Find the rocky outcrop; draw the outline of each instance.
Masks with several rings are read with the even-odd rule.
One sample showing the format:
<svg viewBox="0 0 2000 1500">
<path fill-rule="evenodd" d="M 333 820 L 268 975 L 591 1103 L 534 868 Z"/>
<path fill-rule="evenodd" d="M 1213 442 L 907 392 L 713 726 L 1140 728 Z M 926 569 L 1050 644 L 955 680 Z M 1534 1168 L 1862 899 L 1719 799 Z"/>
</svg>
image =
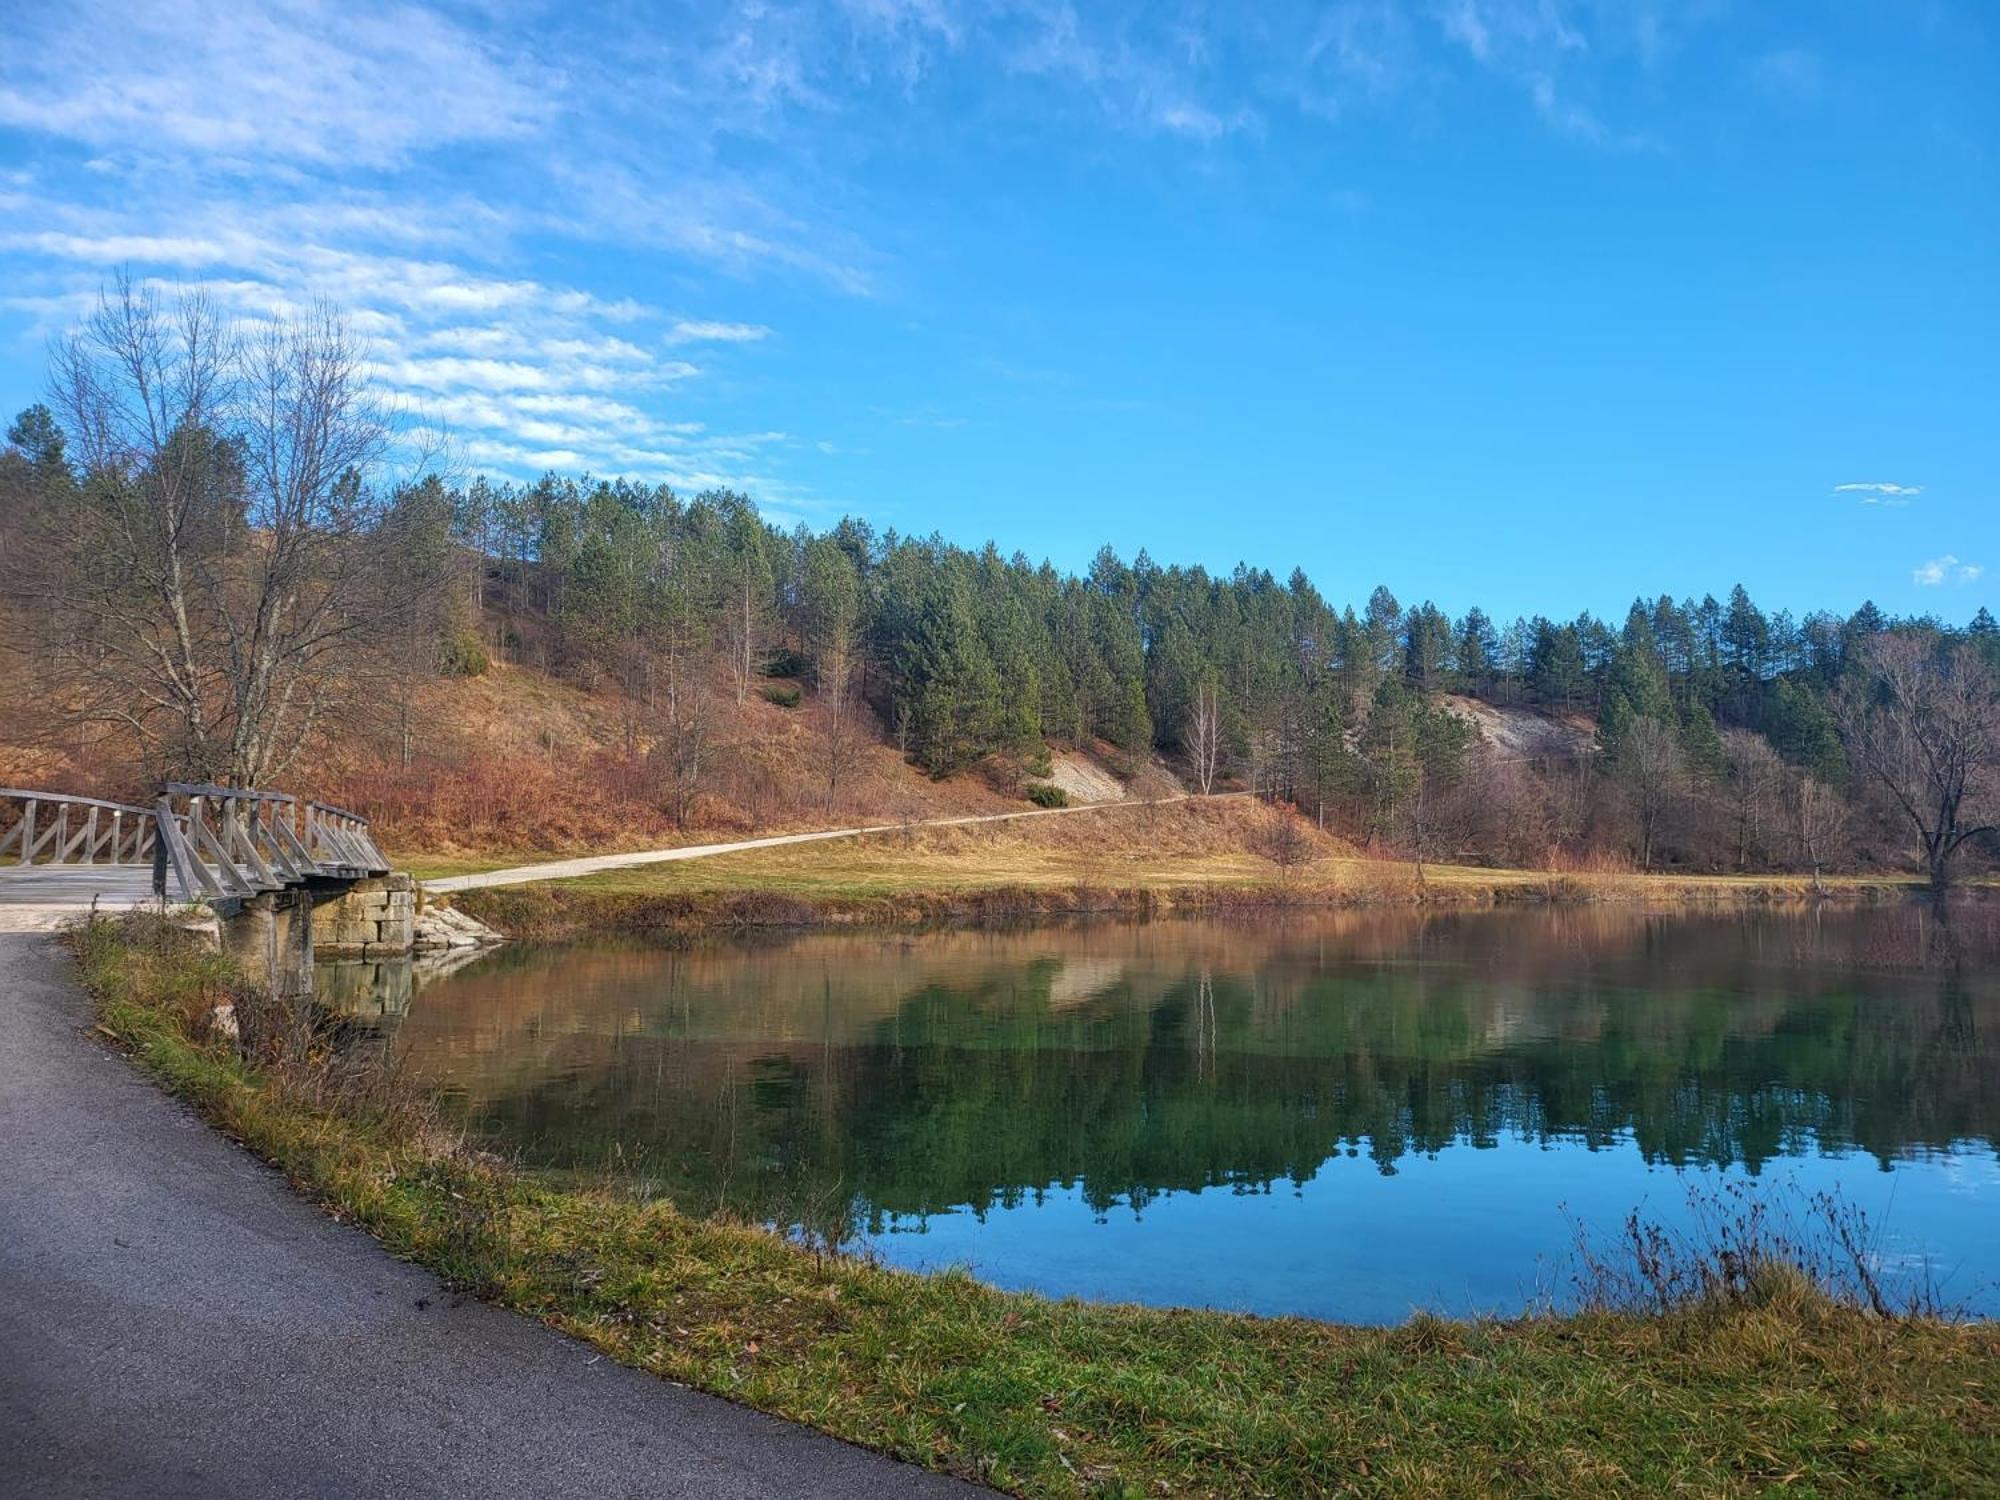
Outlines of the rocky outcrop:
<svg viewBox="0 0 2000 1500">
<path fill-rule="evenodd" d="M 448 906 L 430 903 L 415 917 L 412 948 L 418 954 L 457 950 L 475 950 L 505 942 L 503 935 L 479 921 Z"/>
</svg>

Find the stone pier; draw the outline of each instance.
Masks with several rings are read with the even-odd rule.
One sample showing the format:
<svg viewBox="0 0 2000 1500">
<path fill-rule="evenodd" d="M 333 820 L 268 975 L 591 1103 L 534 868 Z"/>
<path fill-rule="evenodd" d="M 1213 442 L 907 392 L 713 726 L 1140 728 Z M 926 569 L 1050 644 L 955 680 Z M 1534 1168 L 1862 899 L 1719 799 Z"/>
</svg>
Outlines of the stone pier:
<svg viewBox="0 0 2000 1500">
<path fill-rule="evenodd" d="M 308 998 L 313 994 L 315 960 L 405 960 L 414 954 L 467 956 L 504 940 L 499 933 L 445 906 L 430 904 L 419 916 L 417 884 L 409 874 L 394 872 L 347 881 L 309 880 L 304 886 L 214 903 L 219 948 L 235 959 L 249 980 L 285 997 Z"/>
<path fill-rule="evenodd" d="M 356 880 L 339 893 L 315 899 L 311 916 L 311 943 L 318 956 L 328 958 L 373 958 L 409 955 L 414 943 L 417 898 L 414 878 L 403 872 Z"/>
<path fill-rule="evenodd" d="M 415 939 L 416 883 L 408 874 L 393 873 L 339 884 L 314 880 L 303 886 L 216 903 L 220 949 L 234 959 L 249 980 L 285 997 L 310 997 L 315 958 L 384 958 L 409 956 Z"/>
</svg>

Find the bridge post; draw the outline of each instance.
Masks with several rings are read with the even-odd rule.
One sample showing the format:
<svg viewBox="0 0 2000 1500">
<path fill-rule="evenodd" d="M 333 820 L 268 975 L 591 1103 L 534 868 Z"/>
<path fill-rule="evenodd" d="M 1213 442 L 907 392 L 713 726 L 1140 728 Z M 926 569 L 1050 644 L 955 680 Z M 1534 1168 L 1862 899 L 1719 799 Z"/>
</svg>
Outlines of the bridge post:
<svg viewBox="0 0 2000 1500">
<path fill-rule="evenodd" d="M 241 898 L 234 913 L 218 906 L 221 949 L 235 960 L 247 979 L 280 998 L 303 999 L 312 996 L 314 951 L 312 941 L 311 896 L 303 890 L 285 889 Z"/>
</svg>

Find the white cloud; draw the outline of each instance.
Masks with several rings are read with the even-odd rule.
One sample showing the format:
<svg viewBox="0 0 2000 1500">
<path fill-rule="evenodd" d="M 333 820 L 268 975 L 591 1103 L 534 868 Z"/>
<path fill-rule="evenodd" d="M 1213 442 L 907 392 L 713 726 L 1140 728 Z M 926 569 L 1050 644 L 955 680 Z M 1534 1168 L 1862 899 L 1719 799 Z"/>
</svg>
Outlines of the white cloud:
<svg viewBox="0 0 2000 1500">
<path fill-rule="evenodd" d="M 698 320 L 683 320 L 675 323 L 666 335 L 667 341 L 675 344 L 697 342 L 743 343 L 760 341 L 768 337 L 772 330 L 760 324 Z"/>
<path fill-rule="evenodd" d="M 1840 484 L 1834 487 L 1836 493 L 1856 492 L 1885 497 L 1914 497 L 1922 493 L 1922 486 L 1909 486 L 1888 482 L 1853 482 Z"/>
<path fill-rule="evenodd" d="M 1972 583 L 1984 574 L 1984 565 L 1964 563 L 1955 555 L 1945 554 L 1920 564 L 1912 570 L 1912 581 L 1920 586 L 1933 587 L 1949 582 L 1960 585 Z"/>
</svg>

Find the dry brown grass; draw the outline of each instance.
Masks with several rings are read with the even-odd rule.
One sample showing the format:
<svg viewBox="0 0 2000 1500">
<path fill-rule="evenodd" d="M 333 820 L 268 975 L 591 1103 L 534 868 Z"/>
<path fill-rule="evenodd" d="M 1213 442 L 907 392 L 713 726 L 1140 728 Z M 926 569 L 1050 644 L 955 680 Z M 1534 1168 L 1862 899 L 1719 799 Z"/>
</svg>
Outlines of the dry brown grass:
<svg viewBox="0 0 2000 1500">
<path fill-rule="evenodd" d="M 457 904 L 515 936 L 553 938 L 587 934 L 832 923 L 902 925 L 1089 913 L 1147 916 L 1172 912 L 1209 914 L 1283 907 L 1358 907 L 1395 905 L 1600 904 L 1669 907 L 1791 904 L 1820 899 L 1805 876 L 1674 876 L 1499 870 L 1364 857 L 1342 841 L 1307 830 L 1309 861 L 1288 873 L 1263 854 L 1270 812 L 1255 801 L 1234 799 L 1157 805 L 1127 804 L 965 828 L 921 828 L 627 869 L 579 879 L 460 893 Z M 1827 895 L 1848 900 L 1900 899 L 1912 886 L 1906 877 L 1854 877 L 1827 881 Z"/>
<path fill-rule="evenodd" d="M 864 733 L 831 806 L 824 790 L 820 706 L 811 701 L 785 710 L 754 693 L 741 705 L 721 679 L 712 685 L 712 767 L 688 828 L 678 830 L 667 815 L 645 759 L 651 737 L 645 712 L 614 692 L 592 692 L 522 668 L 496 665 L 479 679 L 437 681 L 424 688 L 419 737 L 410 767 L 402 766 L 400 748 L 364 734 L 310 774 L 321 797 L 367 811 L 391 852 L 491 863 L 487 856 L 612 852 L 854 823 L 909 820 L 1003 811 L 1024 806 L 1022 799 L 1000 795 L 976 774 L 936 783 L 904 762 L 893 746 Z"/>
</svg>

